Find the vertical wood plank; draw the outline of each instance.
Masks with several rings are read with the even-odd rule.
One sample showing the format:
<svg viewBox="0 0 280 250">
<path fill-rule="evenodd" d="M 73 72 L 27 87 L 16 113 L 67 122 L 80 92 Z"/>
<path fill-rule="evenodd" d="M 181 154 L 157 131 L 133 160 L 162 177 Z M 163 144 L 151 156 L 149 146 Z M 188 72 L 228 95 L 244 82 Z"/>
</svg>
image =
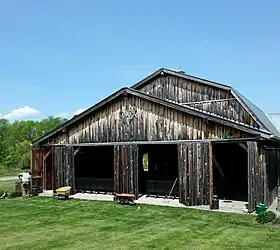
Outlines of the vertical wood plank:
<svg viewBox="0 0 280 250">
<path fill-rule="evenodd" d="M 210 143 L 209 143 L 209 169 L 210 189 L 209 191 L 210 197 L 209 196 L 210 201 L 209 199 L 210 209 L 214 208 L 213 207 L 213 203 L 214 187 L 214 180 L 213 163 L 212 148 L 212 144 Z"/>
<path fill-rule="evenodd" d="M 253 212 L 255 209 L 257 201 L 258 202 L 260 202 L 258 193 L 256 193 L 257 191 L 257 184 L 259 177 L 257 173 L 260 164 L 259 163 L 259 152 L 257 142 L 247 142 L 248 148 L 248 208 L 249 212 Z"/>
<path fill-rule="evenodd" d="M 120 167 L 119 165 L 120 155 L 120 151 L 119 153 L 120 146 L 116 145 L 114 147 L 114 192 L 116 193 L 120 193 L 119 178 L 119 171 Z"/>
<path fill-rule="evenodd" d="M 210 181 L 209 178 L 209 155 L 213 155 L 208 153 L 213 150 L 210 147 L 211 143 L 198 143 L 192 142 L 190 143 L 182 143 L 177 145 L 178 151 L 178 160 L 179 182 L 179 201 L 183 204 L 189 206 L 194 206 L 198 205 L 209 204 Z"/>
</svg>

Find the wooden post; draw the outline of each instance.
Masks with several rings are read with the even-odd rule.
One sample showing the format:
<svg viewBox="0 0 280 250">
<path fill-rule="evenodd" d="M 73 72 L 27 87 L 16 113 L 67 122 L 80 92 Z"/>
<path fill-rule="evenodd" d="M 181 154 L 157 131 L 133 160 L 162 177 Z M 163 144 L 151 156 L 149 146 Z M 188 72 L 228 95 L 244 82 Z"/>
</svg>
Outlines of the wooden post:
<svg viewBox="0 0 280 250">
<path fill-rule="evenodd" d="M 30 169 L 32 177 L 33 175 L 33 168 L 34 170 L 33 161 L 33 151 L 31 146 L 30 151 Z M 31 178 L 31 184 L 30 182 L 31 188 L 33 184 L 33 180 L 32 179 L 34 178 Z"/>
<path fill-rule="evenodd" d="M 212 145 L 213 144 L 209 143 L 209 162 L 210 178 L 210 193 L 209 191 L 210 195 L 210 209 L 213 209 L 213 204 L 214 188 L 214 181 L 213 164 L 212 149 Z"/>
<path fill-rule="evenodd" d="M 278 149 L 276 152 L 276 156 L 277 172 L 277 211 L 280 211 L 280 152 Z"/>
</svg>

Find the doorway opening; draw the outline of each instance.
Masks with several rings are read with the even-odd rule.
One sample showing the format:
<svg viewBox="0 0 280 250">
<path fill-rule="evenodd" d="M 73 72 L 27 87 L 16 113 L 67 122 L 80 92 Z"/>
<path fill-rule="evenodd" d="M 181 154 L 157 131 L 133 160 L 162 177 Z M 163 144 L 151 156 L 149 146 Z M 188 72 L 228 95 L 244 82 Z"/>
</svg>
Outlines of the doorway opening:
<svg viewBox="0 0 280 250">
<path fill-rule="evenodd" d="M 76 155 L 75 158 L 75 166 L 76 188 L 77 192 L 81 192 L 112 193 L 114 190 L 114 150 L 113 146 L 109 146 L 93 147 L 87 146 L 89 147 L 82 147 Z"/>
<path fill-rule="evenodd" d="M 164 197 L 170 196 L 173 197 L 178 197 L 179 193 L 178 174 L 177 145 L 173 145 L 139 145 L 139 163 L 138 180 L 139 192 L 140 196 L 145 194 L 149 196 Z"/>
<path fill-rule="evenodd" d="M 218 199 L 241 201 L 248 202 L 248 185 L 247 148 L 245 144 L 239 143 L 218 143 L 213 145 L 213 168 L 214 190 L 214 195 L 218 195 Z"/>
</svg>

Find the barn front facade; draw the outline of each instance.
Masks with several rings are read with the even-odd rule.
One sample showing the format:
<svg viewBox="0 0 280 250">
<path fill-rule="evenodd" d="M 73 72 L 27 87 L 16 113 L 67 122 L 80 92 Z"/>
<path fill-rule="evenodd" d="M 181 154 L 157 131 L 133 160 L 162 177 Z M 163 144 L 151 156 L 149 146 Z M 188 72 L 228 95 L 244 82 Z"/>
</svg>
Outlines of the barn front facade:
<svg viewBox="0 0 280 250">
<path fill-rule="evenodd" d="M 280 134 L 264 112 L 231 87 L 166 69 L 161 69 L 129 88 L 123 88 L 35 141 L 31 149 L 31 169 L 37 183 L 43 190 L 54 190 L 63 186 L 72 186 L 73 192 L 90 191 L 113 193 L 133 193 L 137 198 L 145 194 L 161 196 L 171 195 L 179 198 L 179 202 L 189 206 L 208 205 L 212 208 L 213 196 L 217 194 L 220 199 L 247 201 L 251 213 L 257 203 L 271 204 L 277 195 L 279 179 L 279 149 Z"/>
</svg>

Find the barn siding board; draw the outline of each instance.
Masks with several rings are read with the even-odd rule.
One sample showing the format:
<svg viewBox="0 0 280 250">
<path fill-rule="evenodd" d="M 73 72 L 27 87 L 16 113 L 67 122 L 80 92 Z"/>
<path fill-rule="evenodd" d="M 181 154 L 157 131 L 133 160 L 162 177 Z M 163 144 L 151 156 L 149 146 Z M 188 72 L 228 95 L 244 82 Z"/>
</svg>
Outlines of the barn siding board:
<svg viewBox="0 0 280 250">
<path fill-rule="evenodd" d="M 177 76 L 166 75 L 164 76 L 160 76 L 150 81 L 137 89 L 143 92 L 166 100 L 175 102 L 180 103 L 188 103 L 187 106 L 200 110 L 208 112 L 214 113 L 222 117 L 234 120 L 248 125 L 254 127 L 259 128 L 259 125 L 257 123 L 235 97 L 231 94 L 230 90 L 226 90 L 193 81 L 183 79 Z M 209 100 L 220 100 L 213 102 L 209 102 Z"/>
<path fill-rule="evenodd" d="M 190 206 L 205 205 L 209 205 L 210 186 L 209 163 L 209 149 L 210 143 L 206 142 L 204 143 L 193 142 L 189 143 L 184 143 L 178 144 L 178 158 L 179 180 L 179 199 L 180 203 Z"/>
<path fill-rule="evenodd" d="M 41 189 L 43 189 L 44 181 L 44 172 L 43 174 L 44 166 L 44 150 L 40 148 L 34 148 L 30 150 L 30 158 L 31 172 L 33 177 L 34 177 L 32 181 L 32 185 L 35 185 Z"/>
<path fill-rule="evenodd" d="M 267 198 L 268 191 L 266 187 L 267 179 L 267 171 L 266 156 L 264 151 L 260 147 L 257 142 L 247 142 L 248 148 L 248 206 L 249 212 L 253 212 L 257 204 L 267 202 L 267 204 L 272 204 Z"/>
<path fill-rule="evenodd" d="M 271 204 L 277 196 L 278 178 L 279 158 L 279 151 L 277 150 L 267 150 L 263 149 L 262 152 L 263 156 L 261 163 L 263 164 L 264 168 L 264 176 L 263 180 L 264 188 L 264 200 L 266 204 Z"/>
<path fill-rule="evenodd" d="M 136 195 L 136 198 L 138 198 L 139 191 L 138 188 L 138 146 L 134 144 L 132 145 L 115 145 L 114 148 L 114 184 L 116 193 L 131 193 Z"/>
<path fill-rule="evenodd" d="M 53 191 L 60 187 L 67 186 L 71 186 L 74 192 L 75 190 L 75 185 L 74 168 L 75 170 L 74 163 L 74 151 L 73 147 L 69 146 L 63 146 L 61 147 L 54 147 L 53 150 L 53 155 L 52 153 L 53 161 L 52 159 L 53 164 L 54 174 Z"/>
<path fill-rule="evenodd" d="M 69 143 L 104 142 L 111 142 L 134 141 L 139 140 L 143 141 L 166 140 L 172 140 L 213 139 L 220 139 L 227 138 L 231 133 L 234 138 L 246 137 L 250 137 L 251 135 L 236 129 L 217 123 L 191 115 L 185 113 L 171 108 L 160 106 L 162 105 L 141 99 L 135 96 L 128 96 L 125 98 L 120 98 L 106 105 L 101 109 L 86 116 L 77 123 L 69 126 L 67 134 Z M 54 137 L 50 143 L 66 143 L 65 135 L 61 132 Z"/>
</svg>

